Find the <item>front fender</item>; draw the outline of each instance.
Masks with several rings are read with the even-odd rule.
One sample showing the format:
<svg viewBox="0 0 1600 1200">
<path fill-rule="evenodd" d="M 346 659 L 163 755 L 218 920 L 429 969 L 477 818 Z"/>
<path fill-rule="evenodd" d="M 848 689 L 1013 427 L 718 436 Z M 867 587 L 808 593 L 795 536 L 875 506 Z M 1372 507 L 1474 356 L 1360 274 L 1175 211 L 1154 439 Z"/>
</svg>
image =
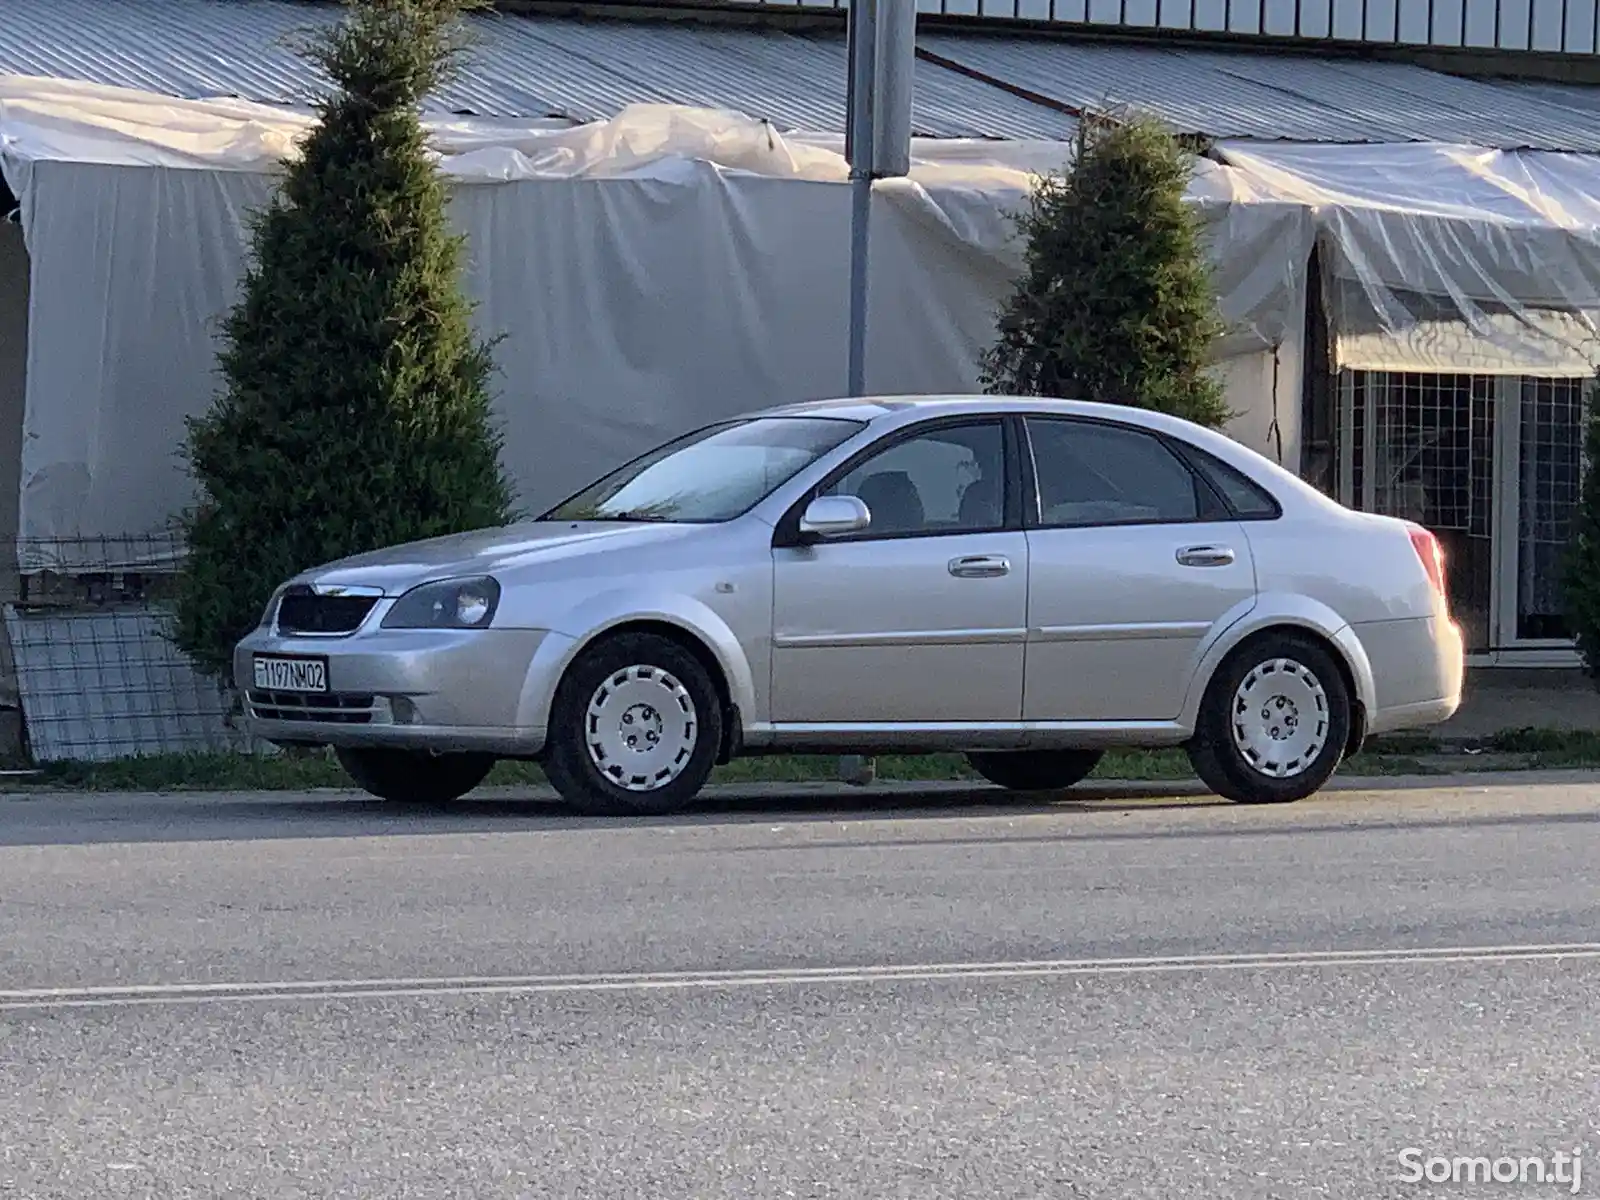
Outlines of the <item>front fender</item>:
<svg viewBox="0 0 1600 1200">
<path fill-rule="evenodd" d="M 708 647 L 720 667 L 731 698 L 745 726 L 759 719 L 754 675 L 746 652 L 727 622 L 706 604 L 688 595 L 629 589 L 619 589 L 585 598 L 581 604 L 556 615 L 550 622 L 552 633 L 541 645 L 530 669 L 522 700 L 524 720 L 532 727 L 546 728 L 556 686 L 571 663 L 595 640 L 624 625 L 651 622 L 672 626 Z"/>
<path fill-rule="evenodd" d="M 1344 660 L 1355 686 L 1355 697 L 1369 714 L 1375 709 L 1375 685 L 1371 663 L 1362 644 L 1349 624 L 1328 606 L 1308 597 L 1290 594 L 1266 593 L 1260 595 L 1246 613 L 1228 622 L 1219 622 L 1218 630 L 1204 646 L 1189 685 L 1179 722 L 1188 730 L 1194 729 L 1207 685 L 1224 658 L 1245 640 L 1269 628 L 1294 628 L 1307 630 L 1329 641 Z"/>
</svg>

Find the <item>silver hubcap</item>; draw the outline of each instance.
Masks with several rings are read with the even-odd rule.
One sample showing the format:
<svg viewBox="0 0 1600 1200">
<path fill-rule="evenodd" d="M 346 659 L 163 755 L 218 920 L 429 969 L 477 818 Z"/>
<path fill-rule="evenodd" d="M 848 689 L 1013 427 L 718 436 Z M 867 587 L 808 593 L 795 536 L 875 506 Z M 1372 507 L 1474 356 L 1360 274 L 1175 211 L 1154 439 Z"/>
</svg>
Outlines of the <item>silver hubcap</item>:
<svg viewBox="0 0 1600 1200">
<path fill-rule="evenodd" d="M 1263 775 L 1281 779 L 1295 777 L 1307 769 L 1325 747 L 1329 728 L 1328 700 L 1322 685 L 1310 670 L 1292 659 L 1276 658 L 1259 663 L 1240 684 L 1233 698 L 1231 725 L 1235 745 L 1247 763 Z"/>
<path fill-rule="evenodd" d="M 687 689 L 671 674 L 654 666 L 636 665 L 617 672 L 600 684 L 587 705 L 586 742 L 591 760 L 605 778 L 625 790 L 643 792 L 661 789 L 679 776 L 688 764 L 698 740 L 697 710 Z"/>
</svg>

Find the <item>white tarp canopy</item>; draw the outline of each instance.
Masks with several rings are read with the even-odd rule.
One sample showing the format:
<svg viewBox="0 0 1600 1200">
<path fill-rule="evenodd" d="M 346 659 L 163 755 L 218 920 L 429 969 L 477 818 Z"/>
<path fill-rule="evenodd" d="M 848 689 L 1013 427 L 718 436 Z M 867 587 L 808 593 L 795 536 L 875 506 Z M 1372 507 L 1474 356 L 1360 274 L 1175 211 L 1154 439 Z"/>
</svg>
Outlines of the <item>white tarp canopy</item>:
<svg viewBox="0 0 1600 1200">
<path fill-rule="evenodd" d="M 739 410 L 843 392 L 847 312 L 848 193 L 838 138 L 786 135 L 737 114 L 672 107 L 635 107 L 604 123 L 575 127 L 454 119 L 430 122 L 442 168 L 453 181 L 453 220 L 469 237 L 468 285 L 484 333 L 505 335 L 497 349 L 507 461 L 526 508 L 536 510 L 665 438 Z M 310 122 L 307 114 L 230 100 L 192 102 L 63 81 L 0 76 L 0 170 L 19 201 L 30 260 L 31 306 L 20 486 L 19 557 L 23 571 L 77 566 L 64 543 L 158 532 L 193 496 L 180 452 L 186 415 L 202 412 L 216 391 L 217 322 L 233 302 L 247 251 L 247 216 L 267 199 L 276 172 Z M 1011 221 L 1035 173 L 1062 165 L 1063 143 L 917 142 L 912 178 L 882 183 L 873 207 L 868 390 L 881 393 L 974 390 L 978 360 L 1020 261 Z M 1309 211 L 1214 163 L 1203 163 L 1190 193 L 1208 219 L 1222 311 L 1235 330 L 1216 349 L 1220 360 L 1271 351 L 1299 332 L 1312 231 Z M 113 553 L 94 552 L 101 566 L 160 565 L 160 551 Z"/>
<path fill-rule="evenodd" d="M 1226 143 L 1219 148 L 1223 160 L 1280 198 L 1299 200 L 1316 211 L 1334 366 L 1373 370 L 1570 377 L 1592 376 L 1600 360 L 1600 157 L 1550 152 L 1511 152 L 1447 144 L 1317 145 Z"/>
</svg>

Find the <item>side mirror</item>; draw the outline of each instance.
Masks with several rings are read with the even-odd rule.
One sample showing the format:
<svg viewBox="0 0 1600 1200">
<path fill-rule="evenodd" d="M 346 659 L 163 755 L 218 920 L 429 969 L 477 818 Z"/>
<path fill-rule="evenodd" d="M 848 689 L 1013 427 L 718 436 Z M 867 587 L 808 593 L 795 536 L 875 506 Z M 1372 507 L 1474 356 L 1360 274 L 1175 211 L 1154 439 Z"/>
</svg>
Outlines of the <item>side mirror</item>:
<svg viewBox="0 0 1600 1200">
<path fill-rule="evenodd" d="M 867 504 L 856 496 L 823 496 L 813 499 L 806 508 L 799 524 L 800 532 L 805 535 L 823 538 L 836 537 L 858 532 L 869 527 L 871 518 Z"/>
</svg>

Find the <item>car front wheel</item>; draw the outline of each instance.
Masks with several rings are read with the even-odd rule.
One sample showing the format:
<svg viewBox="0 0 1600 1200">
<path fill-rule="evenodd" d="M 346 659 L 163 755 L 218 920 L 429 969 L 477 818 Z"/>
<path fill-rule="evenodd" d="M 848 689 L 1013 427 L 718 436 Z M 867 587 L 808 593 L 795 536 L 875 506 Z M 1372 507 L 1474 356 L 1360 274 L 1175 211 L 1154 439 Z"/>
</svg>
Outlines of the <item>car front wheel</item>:
<svg viewBox="0 0 1600 1200">
<path fill-rule="evenodd" d="M 1008 790 L 1028 792 L 1066 790 L 1090 775 L 1104 756 L 1101 750 L 1078 749 L 1051 751 L 972 752 L 967 755 L 968 762 L 977 773 L 989 782 Z"/>
<path fill-rule="evenodd" d="M 1336 771 L 1348 740 L 1351 724 L 1350 700 L 1343 674 L 1331 654 L 1313 639 L 1296 633 L 1274 633 L 1255 640 L 1226 660 L 1211 680 L 1201 706 L 1188 754 L 1199 778 L 1215 793 L 1238 803 L 1284 803 L 1302 799 L 1320 790 Z"/>
<path fill-rule="evenodd" d="M 336 748 L 335 755 L 345 771 L 360 788 L 384 800 L 413 804 L 442 804 L 456 800 L 481 784 L 495 765 L 495 757 L 488 755 L 459 753 L 433 754 L 419 751 L 360 748 Z"/>
<path fill-rule="evenodd" d="M 552 707 L 544 765 L 547 777 L 569 807 L 593 815 L 659 815 L 683 809 L 699 792 L 713 769 L 722 737 L 722 709 L 714 683 L 700 660 L 678 643 L 658 635 L 629 633 L 606 638 L 580 655 L 560 684 Z"/>
</svg>

